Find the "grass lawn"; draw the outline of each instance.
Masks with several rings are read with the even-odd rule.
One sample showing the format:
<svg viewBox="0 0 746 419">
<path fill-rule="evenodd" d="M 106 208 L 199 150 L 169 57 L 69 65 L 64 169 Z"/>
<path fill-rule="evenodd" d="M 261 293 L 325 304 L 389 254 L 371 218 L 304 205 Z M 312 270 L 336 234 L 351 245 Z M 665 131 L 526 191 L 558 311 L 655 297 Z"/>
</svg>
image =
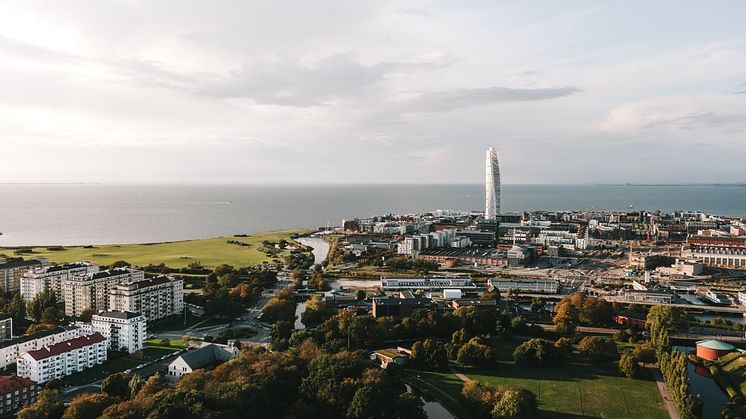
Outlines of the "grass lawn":
<svg viewBox="0 0 746 419">
<path fill-rule="evenodd" d="M 463 372 L 470 378 L 497 386 L 513 386 L 525 388 L 536 394 L 539 400 L 542 417 L 569 417 L 640 418 L 667 418 L 668 416 L 654 380 L 650 377 L 634 380 L 619 376 L 612 365 L 584 365 L 572 364 L 557 368 L 524 368 L 513 364 L 511 355 L 516 343 L 509 343 L 495 349 L 500 360 L 497 368 L 493 370 L 483 370 L 462 368 Z M 455 397 L 460 395 L 462 384 L 452 373 L 419 372 L 422 378 Z"/>
<path fill-rule="evenodd" d="M 106 265 L 119 260 L 123 260 L 138 266 L 164 263 L 167 267 L 178 268 L 185 267 L 194 262 L 199 262 L 205 267 L 211 269 L 221 264 L 227 264 L 237 267 L 244 267 L 273 261 L 273 259 L 260 250 L 264 240 L 277 242 L 281 239 L 289 240 L 292 233 L 303 233 L 305 230 L 288 230 L 284 231 L 275 231 L 253 234 L 248 237 L 224 237 L 173 242 L 147 244 L 99 245 L 87 248 L 81 246 L 67 247 L 60 251 L 50 251 L 43 247 L 35 247 L 32 254 L 22 254 L 24 258 L 44 257 L 55 263 L 73 262 L 87 260 Z M 243 246 L 227 243 L 228 240 L 234 240 L 250 244 L 250 246 Z M 287 254 L 288 250 L 283 250 L 280 255 Z M 13 254 L 11 250 L 4 252 Z"/>
<path fill-rule="evenodd" d="M 182 349 L 186 347 L 185 342 L 181 339 L 146 339 L 147 349 L 169 349 L 172 351 Z M 168 341 L 168 343 L 164 343 L 164 341 Z"/>
<path fill-rule="evenodd" d="M 120 356 L 109 354 L 109 360 L 102 364 L 97 366 L 69 376 L 62 379 L 63 384 L 68 384 L 74 386 L 89 384 L 103 379 L 112 374 L 125 371 L 128 369 L 134 368 L 141 364 L 155 360 L 165 355 L 172 353 L 176 348 L 165 349 L 163 348 L 145 348 L 142 352 L 142 358 L 138 357 L 134 354 L 128 354 L 125 356 Z"/>
<path fill-rule="evenodd" d="M 722 357 L 714 363 L 725 375 L 732 386 L 742 395 L 746 395 L 746 355 L 739 353 L 732 353 Z"/>
<path fill-rule="evenodd" d="M 148 331 L 151 332 L 175 330 L 181 330 L 187 327 L 190 327 L 204 320 L 204 318 L 198 317 L 191 314 L 187 314 L 186 326 L 185 325 L 183 316 L 174 316 L 153 322 L 152 324 L 148 324 Z"/>
</svg>

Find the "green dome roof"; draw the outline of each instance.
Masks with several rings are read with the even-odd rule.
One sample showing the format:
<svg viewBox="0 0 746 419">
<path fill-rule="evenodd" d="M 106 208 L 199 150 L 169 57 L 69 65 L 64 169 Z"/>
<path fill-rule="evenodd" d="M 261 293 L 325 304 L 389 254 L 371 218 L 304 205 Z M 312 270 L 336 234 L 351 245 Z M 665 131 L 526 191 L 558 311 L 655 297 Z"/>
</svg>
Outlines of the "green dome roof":
<svg viewBox="0 0 746 419">
<path fill-rule="evenodd" d="M 735 346 L 721 341 L 715 340 L 703 340 L 701 341 L 697 341 L 695 345 L 700 346 L 710 349 L 717 350 L 734 350 Z"/>
</svg>

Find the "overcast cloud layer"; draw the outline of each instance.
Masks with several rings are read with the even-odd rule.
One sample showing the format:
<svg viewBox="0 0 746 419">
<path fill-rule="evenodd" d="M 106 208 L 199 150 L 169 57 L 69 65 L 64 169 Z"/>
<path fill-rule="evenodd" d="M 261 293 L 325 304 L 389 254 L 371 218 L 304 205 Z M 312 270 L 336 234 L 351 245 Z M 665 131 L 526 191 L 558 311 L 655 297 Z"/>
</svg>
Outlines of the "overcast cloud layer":
<svg viewBox="0 0 746 419">
<path fill-rule="evenodd" d="M 499 149 L 504 183 L 669 183 L 746 182 L 746 8 L 744 1 L 693 2 L 533 1 L 265 1 L 0 1 L 0 182 L 370 183 L 481 183 L 485 148 Z"/>
</svg>

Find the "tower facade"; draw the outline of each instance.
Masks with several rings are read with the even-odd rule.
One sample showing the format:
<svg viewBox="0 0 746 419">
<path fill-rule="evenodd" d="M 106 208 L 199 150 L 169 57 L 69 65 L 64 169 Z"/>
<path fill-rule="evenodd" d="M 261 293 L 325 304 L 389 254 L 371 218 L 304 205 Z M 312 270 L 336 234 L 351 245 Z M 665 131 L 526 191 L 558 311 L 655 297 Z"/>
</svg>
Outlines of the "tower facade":
<svg viewBox="0 0 746 419">
<path fill-rule="evenodd" d="M 485 219 L 495 219 L 500 212 L 501 198 L 501 190 L 499 166 L 498 153 L 492 146 L 486 153 L 486 177 L 485 181 L 486 193 Z"/>
</svg>

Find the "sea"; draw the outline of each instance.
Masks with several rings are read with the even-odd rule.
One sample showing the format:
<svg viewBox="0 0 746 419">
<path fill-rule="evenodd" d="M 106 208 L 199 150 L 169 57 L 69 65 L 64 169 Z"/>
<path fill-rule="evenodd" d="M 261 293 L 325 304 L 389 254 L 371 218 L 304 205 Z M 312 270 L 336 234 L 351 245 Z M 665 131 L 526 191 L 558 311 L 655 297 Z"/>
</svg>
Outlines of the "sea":
<svg viewBox="0 0 746 419">
<path fill-rule="evenodd" d="M 393 213 L 413 213 L 440 209 L 461 210 L 483 210 L 484 186 L 479 184 L 447 185 L 116 185 L 90 184 L 0 184 L 0 246 L 146 243 L 194 239 L 290 228 L 313 228 L 340 225 L 342 219 Z M 746 186 L 542 185 L 509 185 L 502 186 L 502 212 L 529 210 L 574 210 L 593 209 L 616 210 L 640 209 L 665 211 L 686 210 L 733 216 L 746 216 Z"/>
</svg>

